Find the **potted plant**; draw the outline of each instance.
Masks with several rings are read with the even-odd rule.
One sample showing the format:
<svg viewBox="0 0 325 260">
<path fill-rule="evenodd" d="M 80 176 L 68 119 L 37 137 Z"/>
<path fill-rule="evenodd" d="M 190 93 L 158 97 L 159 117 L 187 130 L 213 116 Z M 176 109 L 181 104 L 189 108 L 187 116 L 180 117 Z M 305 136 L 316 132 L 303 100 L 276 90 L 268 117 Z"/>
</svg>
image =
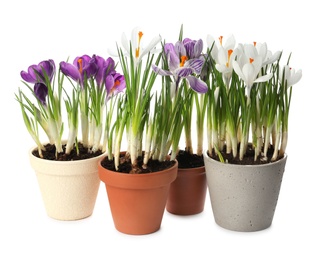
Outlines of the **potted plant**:
<svg viewBox="0 0 325 260">
<path fill-rule="evenodd" d="M 35 170 L 46 211 L 49 217 L 60 220 L 73 220 L 85 218 L 92 214 L 97 196 L 100 182 L 97 171 L 97 163 L 105 154 L 105 150 L 102 146 L 102 116 L 110 89 L 114 84 L 114 79 L 119 75 L 114 68 L 114 61 L 110 58 L 105 61 L 102 57 L 95 55 L 91 57 L 86 55 L 75 58 L 74 63 L 61 62 L 56 76 L 56 63 L 52 60 L 45 60 L 37 64 L 29 66 L 28 71 L 21 71 L 21 75 L 25 88 L 19 88 L 16 98 L 20 105 L 23 118 L 27 129 L 36 144 L 29 152 L 29 156 L 32 168 Z M 81 120 L 82 139 L 78 139 L 79 124 Z M 68 128 L 68 134 L 64 128 L 64 115 L 66 116 Z M 67 76 L 72 84 L 64 84 L 64 80 Z M 49 141 L 40 141 L 47 137 Z M 62 138 L 67 133 L 67 139 Z M 67 111 L 63 113 L 64 106 Z M 40 126 L 43 132 L 39 131 Z"/>
<path fill-rule="evenodd" d="M 154 83 L 157 77 L 156 73 L 151 68 L 153 63 L 158 63 L 162 55 L 156 51 L 155 47 L 161 40 L 160 36 L 155 37 L 146 48 L 142 48 L 142 41 L 143 33 L 139 28 L 135 28 L 132 33 L 132 41 L 128 41 L 124 33 L 122 37 L 122 47 L 117 46 L 118 54 L 125 79 L 126 90 L 124 96 L 116 97 L 113 105 L 114 113 L 110 110 L 107 116 L 106 127 L 107 141 L 107 154 L 98 165 L 100 178 L 105 184 L 110 207 L 115 227 L 119 231 L 126 234 L 141 235 L 155 232 L 160 229 L 165 208 L 170 184 L 175 180 L 177 172 L 177 161 L 171 158 L 169 154 L 171 144 L 170 137 L 176 134 L 169 121 L 176 120 L 179 116 L 178 110 L 170 107 L 164 90 L 154 92 Z M 126 140 L 126 148 L 121 148 L 122 140 Z"/>
<path fill-rule="evenodd" d="M 288 122 L 292 91 L 292 86 L 299 81 L 302 75 L 301 70 L 296 71 L 289 66 L 290 55 L 284 66 L 280 65 L 282 51 L 272 54 L 265 43 L 240 44 L 236 47 L 235 38 L 231 35 L 224 44 L 222 36 L 216 42 L 210 35 L 208 39 L 210 59 L 209 67 L 211 72 L 209 83 L 207 117 L 208 148 L 204 155 L 208 187 L 215 220 L 218 225 L 227 229 L 239 231 L 255 231 L 265 229 L 271 225 L 276 207 L 287 157 L 286 150 L 288 134 Z"/>
<path fill-rule="evenodd" d="M 207 92 L 208 88 L 206 83 L 199 77 L 206 59 L 202 53 L 203 47 L 203 40 L 194 40 L 187 38 L 183 39 L 183 27 L 181 27 L 178 41 L 175 44 L 171 43 L 165 43 L 161 68 L 153 64 L 153 70 L 164 78 L 163 85 L 163 89 L 170 89 L 171 93 L 168 97 L 175 108 L 177 105 L 182 112 L 181 118 L 175 123 L 179 125 L 179 135 L 173 138 L 172 153 L 172 157 L 177 159 L 178 163 L 178 172 L 176 180 L 171 185 L 166 208 L 168 212 L 179 215 L 190 215 L 199 213 L 203 211 L 204 207 L 207 187 L 203 157 L 203 146 L 204 122 L 206 107 L 207 96 L 202 94 Z M 194 152 L 192 141 L 193 137 L 192 124 L 193 115 L 196 111 L 196 126 L 197 148 Z M 185 146 L 184 150 L 179 150 L 180 137 L 182 133 L 185 138 Z"/>
</svg>

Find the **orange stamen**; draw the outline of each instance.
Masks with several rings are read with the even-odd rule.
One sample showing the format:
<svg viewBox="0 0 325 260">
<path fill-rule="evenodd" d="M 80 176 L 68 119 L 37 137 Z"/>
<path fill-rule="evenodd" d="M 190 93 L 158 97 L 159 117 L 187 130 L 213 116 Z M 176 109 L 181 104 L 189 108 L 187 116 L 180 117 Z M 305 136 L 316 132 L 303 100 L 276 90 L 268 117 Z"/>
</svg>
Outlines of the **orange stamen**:
<svg viewBox="0 0 325 260">
<path fill-rule="evenodd" d="M 256 46 L 256 42 L 254 40 L 253 44 L 255 48 Z"/>
<path fill-rule="evenodd" d="M 230 67 L 229 66 L 230 57 L 233 52 L 232 48 L 231 50 L 230 48 L 228 51 L 228 60 L 226 64 L 226 67 Z"/>
<path fill-rule="evenodd" d="M 138 47 L 136 49 L 136 54 L 135 55 L 137 59 L 140 55 L 140 42 L 143 35 L 144 34 L 140 31 L 139 30 L 138 37 Z"/>
<path fill-rule="evenodd" d="M 219 39 L 220 45 L 222 45 L 223 36 L 220 36 Z"/>
<path fill-rule="evenodd" d="M 120 81 L 118 80 L 117 79 L 114 83 L 114 84 L 113 88 L 120 85 Z"/>
<path fill-rule="evenodd" d="M 111 88 L 110 93 L 112 93 L 116 88 L 116 87 L 120 85 L 120 81 L 118 80 L 117 79 L 114 83 L 113 87 Z"/>
<path fill-rule="evenodd" d="M 187 56 L 181 56 L 180 68 L 181 67 L 183 67 L 185 63 L 186 60 L 188 59 Z"/>
<path fill-rule="evenodd" d="M 253 63 L 254 61 L 255 60 L 251 58 L 249 59 L 250 63 Z"/>
<path fill-rule="evenodd" d="M 78 62 L 79 66 L 79 72 L 82 73 L 82 60 L 80 57 L 77 62 Z"/>
</svg>

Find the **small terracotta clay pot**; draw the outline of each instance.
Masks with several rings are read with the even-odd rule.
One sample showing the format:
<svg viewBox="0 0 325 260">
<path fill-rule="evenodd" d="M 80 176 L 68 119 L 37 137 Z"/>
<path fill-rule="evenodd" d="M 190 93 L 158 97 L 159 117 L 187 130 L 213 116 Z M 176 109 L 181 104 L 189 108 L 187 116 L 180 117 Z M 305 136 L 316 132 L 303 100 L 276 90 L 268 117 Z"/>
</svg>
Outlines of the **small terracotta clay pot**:
<svg viewBox="0 0 325 260">
<path fill-rule="evenodd" d="M 147 234 L 155 232 L 160 229 L 169 191 L 170 185 L 176 178 L 178 164 L 176 160 L 175 165 L 163 171 L 143 174 L 127 174 L 108 170 L 101 165 L 100 161 L 98 165 L 99 173 L 99 177 L 105 184 L 110 207 L 115 227 L 119 231 L 126 234 L 139 235 Z"/>
<path fill-rule="evenodd" d="M 185 169 L 179 168 L 176 180 L 172 183 L 170 189 L 166 207 L 167 211 L 173 214 L 180 215 L 191 215 L 201 213 L 204 209 L 207 188 L 207 184 L 205 171 L 205 167 L 203 165 L 202 167 L 192 168 L 187 168 Z"/>
</svg>

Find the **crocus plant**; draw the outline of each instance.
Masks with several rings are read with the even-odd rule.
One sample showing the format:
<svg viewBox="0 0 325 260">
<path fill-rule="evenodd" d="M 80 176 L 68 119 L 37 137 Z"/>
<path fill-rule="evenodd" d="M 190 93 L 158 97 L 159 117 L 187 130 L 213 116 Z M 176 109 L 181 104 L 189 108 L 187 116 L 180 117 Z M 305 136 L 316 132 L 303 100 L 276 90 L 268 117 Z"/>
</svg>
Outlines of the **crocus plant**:
<svg viewBox="0 0 325 260">
<path fill-rule="evenodd" d="M 165 56 L 163 67 L 161 68 L 156 65 L 152 65 L 153 70 L 158 74 L 166 78 L 163 88 L 169 88 L 170 95 L 165 98 L 171 98 L 170 104 L 171 102 L 175 115 L 177 115 L 178 111 L 181 111 L 181 116 L 177 116 L 177 121 L 173 122 L 176 136 L 173 136 L 172 145 L 172 159 L 176 158 L 178 152 L 180 135 L 183 130 L 185 134 L 185 150 L 193 155 L 192 134 L 193 103 L 195 99 L 195 105 L 197 120 L 197 154 L 202 155 L 203 147 L 203 134 L 204 124 L 203 126 L 206 108 L 206 100 L 202 94 L 199 98 L 199 94 L 207 93 L 208 88 L 206 83 L 199 77 L 206 59 L 202 53 L 203 47 L 203 41 L 200 39 L 196 41 L 189 38 L 182 39 L 183 30 L 181 29 L 179 39 L 175 44 L 171 43 L 164 43 L 164 58 Z"/>
<path fill-rule="evenodd" d="M 125 87 L 124 76 L 115 71 L 115 62 L 111 57 L 106 60 L 99 56 L 95 55 L 91 57 L 86 55 L 75 58 L 72 64 L 64 61 L 60 62 L 58 74 L 57 87 L 55 87 L 55 79 L 56 67 L 53 60 L 46 60 L 41 62 L 37 65 L 31 65 L 27 71 L 22 71 L 21 75 L 24 84 L 31 93 L 36 99 L 36 104 L 20 87 L 15 97 L 21 106 L 22 113 L 26 127 L 37 145 L 39 154 L 42 158 L 42 153 L 45 149 L 40 140 L 38 126 L 40 125 L 48 137 L 50 144 L 55 144 L 56 150 L 56 155 L 63 152 L 62 139 L 64 131 L 62 119 L 62 100 L 64 100 L 66 110 L 69 132 L 64 152 L 69 155 L 74 145 L 78 146 L 78 139 L 79 123 L 81 120 L 81 128 L 82 136 L 81 141 L 84 146 L 89 148 L 89 152 L 95 152 L 99 149 L 105 150 L 105 147 L 101 147 L 103 126 L 103 111 L 107 104 L 107 102 L 114 94 L 122 91 Z M 69 78 L 71 89 L 64 83 L 64 77 Z M 35 84 L 32 88 L 28 83 Z"/>
<path fill-rule="evenodd" d="M 132 172 L 135 173 L 139 171 L 138 166 L 138 157 L 141 157 L 143 152 L 143 141 L 146 137 L 151 144 L 152 140 L 150 133 L 152 129 L 152 117 L 149 121 L 150 115 L 150 107 L 152 95 L 152 89 L 157 76 L 151 69 L 151 65 L 156 57 L 155 63 L 159 61 L 160 57 L 155 55 L 155 47 L 161 40 L 160 36 L 154 37 L 147 47 L 142 47 L 142 42 L 143 32 L 138 28 L 134 28 L 129 42 L 125 34 L 122 35 L 122 46 L 117 45 L 119 59 L 125 79 L 126 90 L 124 99 L 119 101 L 118 110 L 116 122 L 114 126 L 114 131 L 108 131 L 109 134 L 108 139 L 113 139 L 112 135 L 115 133 L 114 154 L 115 168 L 118 169 L 120 162 L 120 152 L 123 135 L 126 132 L 128 144 L 126 156 L 130 158 L 132 166 Z M 147 160 L 144 160 L 144 167 L 149 158 L 148 155 L 153 153 L 147 150 Z M 150 147 L 148 143 L 147 147 Z"/>
<path fill-rule="evenodd" d="M 275 161 L 284 155 L 287 142 L 288 120 L 292 89 L 293 85 L 299 81 L 302 76 L 302 71 L 289 68 L 290 56 L 285 67 L 280 67 L 282 52 L 278 51 L 273 54 L 267 47 L 266 43 L 239 44 L 236 48 L 235 38 L 231 35 L 224 44 L 222 36 L 216 40 L 208 35 L 209 68 L 210 66 L 208 101 L 207 120 L 208 148 L 209 154 L 216 152 L 222 162 L 221 151 L 225 149 L 227 153 L 242 160 L 246 153 L 249 142 L 255 150 L 255 161 L 259 156 L 263 161 L 267 161 L 267 153 L 271 145 L 274 151 L 271 161 Z"/>
</svg>

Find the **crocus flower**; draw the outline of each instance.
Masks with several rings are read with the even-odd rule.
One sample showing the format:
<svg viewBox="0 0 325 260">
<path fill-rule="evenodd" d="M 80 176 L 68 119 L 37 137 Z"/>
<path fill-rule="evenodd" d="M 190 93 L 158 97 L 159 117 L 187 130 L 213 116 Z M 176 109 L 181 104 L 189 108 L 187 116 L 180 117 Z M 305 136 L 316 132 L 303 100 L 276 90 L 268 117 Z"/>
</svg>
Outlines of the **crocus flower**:
<svg viewBox="0 0 325 260">
<path fill-rule="evenodd" d="M 285 65 L 282 70 L 283 71 L 279 73 L 280 81 L 282 81 L 284 76 L 284 80 L 286 81 L 287 87 L 290 87 L 299 82 L 302 77 L 302 70 L 294 71 L 296 70 L 292 68 L 287 65 Z"/>
<path fill-rule="evenodd" d="M 41 62 L 37 65 L 33 65 L 29 66 L 28 71 L 21 71 L 21 76 L 25 81 L 30 83 L 34 83 L 34 93 L 38 100 L 45 106 L 46 104 L 46 97 L 48 94 L 48 88 L 47 83 L 51 84 L 51 82 L 55 73 L 55 69 L 56 69 L 54 61 L 50 59 L 51 60 L 45 60 Z M 46 81 L 48 80 L 49 82 Z"/>
<path fill-rule="evenodd" d="M 41 62 L 37 65 L 33 65 L 29 66 L 28 71 L 21 71 L 21 76 L 26 82 L 33 83 L 42 83 L 46 84 L 46 77 L 48 77 L 48 80 L 51 82 L 56 70 L 55 64 L 53 60 L 49 59 L 50 60 L 45 60 Z"/>
<path fill-rule="evenodd" d="M 140 28 L 137 27 L 132 30 L 131 39 L 131 51 L 130 49 L 130 42 L 126 36 L 125 32 L 122 35 L 121 43 L 128 55 L 130 55 L 132 50 L 132 54 L 136 64 L 137 64 L 141 61 L 144 56 L 150 52 L 154 52 L 155 50 L 156 45 L 160 42 L 161 42 L 161 36 L 159 35 L 154 37 L 149 44 L 145 47 L 142 46 L 142 38 L 144 34 L 143 33 L 140 29 Z"/>
<path fill-rule="evenodd" d="M 114 60 L 110 57 L 109 58 L 105 60 L 105 59 L 97 55 L 93 55 L 93 57 L 91 57 L 95 60 L 95 64 L 96 64 L 98 68 L 97 72 L 95 76 L 98 86 L 102 85 L 103 82 L 105 82 L 107 76 L 112 74 L 115 73 L 115 64 Z"/>
<path fill-rule="evenodd" d="M 255 55 L 255 58 L 248 57 L 247 54 L 252 54 L 251 49 L 252 51 L 252 48 L 248 48 L 246 52 L 241 54 L 238 58 L 238 59 L 233 61 L 233 68 L 237 74 L 245 83 L 247 91 L 247 94 L 248 102 L 250 102 L 250 92 L 253 85 L 255 83 L 268 81 L 273 75 L 272 73 L 269 73 L 265 75 L 258 77 L 259 74 L 263 65 L 262 56 Z"/>
<path fill-rule="evenodd" d="M 204 58 L 200 57 L 203 46 L 201 40 L 197 41 L 199 42 L 192 41 L 187 38 L 187 39 L 182 42 L 179 41 L 174 45 L 170 43 L 165 44 L 164 49 L 167 59 L 169 70 L 165 70 L 160 68 L 153 64 L 152 67 L 154 71 L 160 75 L 165 76 L 172 76 L 177 89 L 181 79 L 184 78 L 187 80 L 191 88 L 195 91 L 199 93 L 203 93 L 207 92 L 208 88 L 205 82 L 195 76 L 200 74 L 204 63 Z"/>
<path fill-rule="evenodd" d="M 107 93 L 107 99 L 109 99 L 113 96 L 116 95 L 121 92 L 126 88 L 125 80 L 124 76 L 118 73 L 115 73 L 108 75 L 105 80 L 105 86 Z"/>
<path fill-rule="evenodd" d="M 97 73 L 98 69 L 94 59 L 87 55 L 82 55 L 84 56 L 76 57 L 71 65 L 71 63 L 64 62 L 64 61 L 60 62 L 60 69 L 64 75 L 68 76 L 69 77 L 80 84 L 83 87 L 85 77 L 89 78 Z"/>
<path fill-rule="evenodd" d="M 45 106 L 46 104 L 46 97 L 48 94 L 48 90 L 47 86 L 43 83 L 35 83 L 34 88 L 34 92 L 39 101 Z"/>
</svg>

